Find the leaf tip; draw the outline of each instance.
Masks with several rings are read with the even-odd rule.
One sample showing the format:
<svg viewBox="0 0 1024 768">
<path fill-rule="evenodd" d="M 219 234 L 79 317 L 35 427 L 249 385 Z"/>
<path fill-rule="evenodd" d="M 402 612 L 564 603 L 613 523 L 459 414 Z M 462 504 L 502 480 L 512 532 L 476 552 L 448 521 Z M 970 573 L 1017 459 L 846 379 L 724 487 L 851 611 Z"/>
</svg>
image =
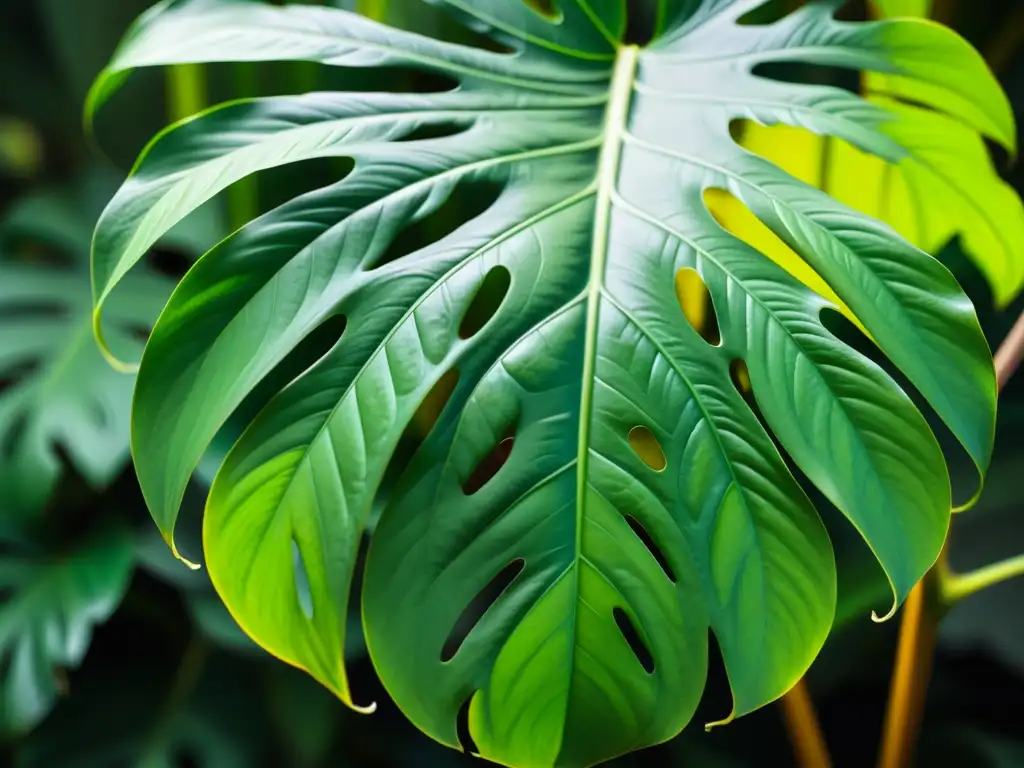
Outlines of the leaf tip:
<svg viewBox="0 0 1024 768">
<path fill-rule="evenodd" d="M 871 616 L 872 623 L 880 624 L 885 623 L 891 619 L 897 612 L 899 605 L 898 601 L 895 601 L 889 611 L 883 616 L 879 616 L 876 611 L 872 611 Z"/>
<path fill-rule="evenodd" d="M 349 702 L 349 706 L 357 713 L 365 715 L 370 715 L 375 713 L 377 709 L 377 703 L 372 701 L 369 705 L 363 706 L 357 705 L 353 702 Z"/>
<path fill-rule="evenodd" d="M 735 719 L 735 712 L 732 712 L 724 719 L 707 723 L 704 725 L 705 732 L 709 732 L 718 727 L 731 724 Z"/>
<path fill-rule="evenodd" d="M 99 349 L 106 362 L 115 370 L 120 373 L 129 374 L 136 374 L 139 369 L 139 363 L 129 363 L 122 360 L 115 355 L 106 342 L 103 331 L 102 324 L 102 306 L 98 305 L 93 312 L 93 333 Z"/>
<path fill-rule="evenodd" d="M 201 569 L 201 565 L 182 556 L 177 547 L 173 537 L 173 531 L 164 535 L 165 541 L 171 550 L 174 557 L 192 571 L 196 571 Z"/>
</svg>

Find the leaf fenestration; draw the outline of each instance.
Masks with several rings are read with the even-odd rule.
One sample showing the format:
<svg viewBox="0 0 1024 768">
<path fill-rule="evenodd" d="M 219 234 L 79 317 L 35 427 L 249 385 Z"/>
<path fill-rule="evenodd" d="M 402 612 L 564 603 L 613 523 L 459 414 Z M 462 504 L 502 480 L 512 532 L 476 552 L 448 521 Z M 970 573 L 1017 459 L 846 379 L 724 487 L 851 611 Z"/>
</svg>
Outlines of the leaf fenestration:
<svg viewBox="0 0 1024 768">
<path fill-rule="evenodd" d="M 951 31 L 912 20 L 850 24 L 833 18 L 835 3 L 814 3 L 769 25 L 739 24 L 755 0 L 662 0 L 653 4 L 656 34 L 648 47 L 627 45 L 625 4 L 616 0 L 560 0 L 557 20 L 513 0 L 436 0 L 516 52 L 496 54 L 394 30 L 338 10 L 245 4 L 162 6 L 139 22 L 93 90 L 99 106 L 132 68 L 192 61 L 301 59 L 349 67 L 408 66 L 441 72 L 461 83 L 455 91 L 423 94 L 310 94 L 233 102 L 206 112 L 155 139 L 103 217 L 94 242 L 97 311 L 152 240 L 233 181 L 265 168 L 317 157 L 351 157 L 353 173 L 258 217 L 205 255 L 180 282 L 141 359 L 132 439 L 140 481 L 155 518 L 170 542 L 183 488 L 210 441 L 249 393 L 327 317 L 345 315 L 346 332 L 324 356 L 280 389 L 239 438 L 214 481 L 206 510 L 205 550 L 213 582 L 238 622 L 258 642 L 353 704 L 341 655 L 357 549 L 393 454 L 421 406 L 452 370 L 459 376 L 384 507 L 367 555 L 361 602 L 368 649 L 387 690 L 414 723 L 437 740 L 507 765 L 589 765 L 672 737 L 693 717 L 706 677 L 709 627 L 721 646 L 738 717 L 778 697 L 805 671 L 825 640 L 835 607 L 835 569 L 826 530 L 768 433 L 732 382 L 741 362 L 768 429 L 801 469 L 861 532 L 886 571 L 897 606 L 938 555 L 950 514 L 949 477 L 935 437 L 909 397 L 882 369 L 834 337 L 820 321 L 821 310 L 837 305 L 853 316 L 937 411 L 984 472 L 991 449 L 996 398 L 991 359 L 972 308 L 948 270 L 890 230 L 741 147 L 729 132 L 736 119 L 797 126 L 842 139 L 889 162 L 911 162 L 921 154 L 900 111 L 841 90 L 758 78 L 757 64 L 782 61 L 858 68 L 922 84 L 922 97 L 959 124 L 1005 141 L 1013 120 L 1002 92 L 974 51 Z M 724 192 L 799 258 L 827 291 L 818 292 L 715 219 L 706 202 L 710 190 Z M 405 246 L 402 234 L 442 209 L 459 187 L 499 190 L 486 209 L 426 244 Z M 679 273 L 699 275 L 719 334 L 709 345 L 676 294 Z M 512 562 L 523 566 L 450 655 L 452 631 L 475 598 Z M 512 433 L 515 445 L 485 482 L 470 483 Z M 509 276 L 483 311 L 483 288 L 492 274 Z M 296 594 L 299 562 L 309 603 Z M 640 426 L 657 444 L 636 447 Z"/>
</svg>

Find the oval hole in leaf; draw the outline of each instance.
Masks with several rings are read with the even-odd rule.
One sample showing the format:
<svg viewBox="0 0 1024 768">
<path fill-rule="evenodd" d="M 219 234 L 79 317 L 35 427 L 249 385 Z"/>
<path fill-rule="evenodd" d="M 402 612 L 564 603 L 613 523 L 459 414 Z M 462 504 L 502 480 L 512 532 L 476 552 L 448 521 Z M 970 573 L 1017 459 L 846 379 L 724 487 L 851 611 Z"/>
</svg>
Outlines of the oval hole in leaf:
<svg viewBox="0 0 1024 768">
<path fill-rule="evenodd" d="M 442 662 L 448 662 L 454 657 L 463 643 L 488 610 L 512 584 L 525 567 L 525 560 L 519 558 L 508 564 L 478 593 L 462 612 L 452 629 L 442 648 L 440 658 Z"/>
<path fill-rule="evenodd" d="M 413 416 L 407 429 L 413 439 L 417 439 L 421 442 L 433 428 L 451 397 L 459 380 L 459 370 L 454 368 L 446 372 L 433 386 L 419 406 Z"/>
<path fill-rule="evenodd" d="M 556 7 L 555 0 L 521 0 L 524 4 L 549 21 L 554 22 L 558 21 L 561 15 Z"/>
<path fill-rule="evenodd" d="M 745 399 L 751 399 L 752 387 L 749 372 L 745 362 L 741 359 L 734 359 L 730 364 L 730 376 L 735 387 Z"/>
<path fill-rule="evenodd" d="M 145 260 L 147 264 L 156 274 L 180 280 L 192 266 L 193 261 L 184 250 L 166 243 L 158 243 L 151 248 L 146 255 Z"/>
<path fill-rule="evenodd" d="M 451 121 L 441 122 L 426 122 L 418 126 L 408 133 L 396 139 L 392 139 L 393 142 L 403 143 L 432 140 L 452 137 L 465 132 L 472 127 L 473 120 L 466 120 L 461 123 Z"/>
<path fill-rule="evenodd" d="M 860 94 L 860 71 L 852 68 L 810 63 L 802 61 L 771 61 L 757 64 L 753 69 L 753 74 L 758 77 L 785 83 L 820 85 L 838 87 L 855 94 Z"/>
<path fill-rule="evenodd" d="M 463 487 L 463 491 L 467 496 L 475 494 L 494 478 L 510 457 L 515 439 L 513 435 L 501 440 L 490 453 L 482 459 Z"/>
<path fill-rule="evenodd" d="M 462 749 L 465 753 L 475 755 L 479 754 L 479 749 L 472 735 L 470 727 L 470 708 L 475 693 L 469 696 L 462 704 L 457 715 L 457 738 Z"/>
<path fill-rule="evenodd" d="M 676 273 L 675 282 L 676 296 L 684 316 L 694 330 L 710 345 L 718 347 L 721 343 L 721 336 L 717 317 L 712 298 L 706 284 L 697 271 L 691 268 L 683 268 Z"/>
<path fill-rule="evenodd" d="M 655 660 L 626 611 L 617 606 L 613 611 L 614 620 L 624 638 L 643 668 L 649 675 L 655 671 Z"/>
<path fill-rule="evenodd" d="M 259 413 L 276 394 L 318 362 L 334 348 L 344 335 L 347 328 L 347 316 L 340 314 L 336 314 L 327 318 L 296 345 L 294 349 L 266 375 L 246 397 L 232 415 L 232 422 L 248 424 Z"/>
<path fill-rule="evenodd" d="M 499 198 L 503 190 L 502 184 L 480 180 L 474 180 L 458 184 L 445 202 L 419 219 L 408 222 L 403 230 L 396 235 L 386 250 L 366 267 L 371 270 L 380 268 L 431 244 L 436 244 L 453 233 L 465 224 L 483 215 Z"/>
<path fill-rule="evenodd" d="M 459 336 L 463 340 L 468 339 L 475 335 L 493 318 L 506 298 L 511 285 L 511 274 L 505 266 L 497 266 L 490 270 L 482 282 L 467 310 L 460 325 Z"/>
<path fill-rule="evenodd" d="M 655 559 L 671 583 L 676 583 L 676 578 L 674 572 L 663 551 L 657 544 L 649 533 L 639 520 L 628 514 L 624 516 L 630 527 Z"/>
<path fill-rule="evenodd" d="M 667 460 L 664 452 L 658 440 L 648 427 L 640 425 L 632 428 L 629 433 L 628 440 L 631 447 L 638 456 L 648 467 L 657 472 L 663 471 L 667 466 Z"/>
<path fill-rule="evenodd" d="M 820 322 L 834 337 L 848 346 L 869 357 L 877 358 L 878 349 L 856 324 L 851 321 L 846 315 L 832 307 L 827 306 L 822 308 L 819 314 Z"/>
<path fill-rule="evenodd" d="M 409 466 L 413 458 L 436 423 L 450 399 L 459 380 L 459 373 L 457 369 L 451 369 L 436 382 L 419 406 L 397 442 L 383 474 L 374 503 L 375 507 L 384 506 L 399 480 Z"/>
<path fill-rule="evenodd" d="M 293 538 L 292 546 L 294 581 L 297 597 L 301 610 L 308 620 L 312 620 L 314 615 L 314 608 L 307 571 L 297 542 Z"/>
</svg>

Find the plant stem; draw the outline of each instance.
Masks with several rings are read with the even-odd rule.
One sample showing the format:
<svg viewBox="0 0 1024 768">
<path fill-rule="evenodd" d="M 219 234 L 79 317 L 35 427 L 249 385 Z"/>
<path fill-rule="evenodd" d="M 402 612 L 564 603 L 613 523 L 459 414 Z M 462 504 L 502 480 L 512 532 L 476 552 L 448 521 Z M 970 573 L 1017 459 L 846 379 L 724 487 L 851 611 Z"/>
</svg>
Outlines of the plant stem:
<svg viewBox="0 0 1024 768">
<path fill-rule="evenodd" d="M 1004 388 L 1019 366 L 1024 354 L 1024 313 L 1022 313 L 1011 329 L 1007 337 L 997 351 L 995 355 L 995 362 L 997 386 L 1000 391 Z"/>
<path fill-rule="evenodd" d="M 796 768 L 830 768 L 831 760 L 806 682 L 803 678 L 780 700 L 784 720 L 794 752 Z"/>
<path fill-rule="evenodd" d="M 904 604 L 879 760 L 879 768 L 904 768 L 912 763 L 913 753 L 921 723 L 928 684 L 933 664 L 939 620 L 951 603 L 999 581 L 1024 573 L 1024 557 L 1017 558 L 965 575 L 952 575 L 948 562 L 948 535 L 947 542 L 936 564 L 912 591 Z M 1001 391 L 1018 368 L 1024 353 L 1024 314 L 1023 312 L 994 356 L 997 389 Z"/>
<path fill-rule="evenodd" d="M 904 604 L 899 637 L 883 733 L 882 748 L 879 760 L 879 768 L 901 768 L 911 764 L 924 709 L 923 705 L 930 676 L 937 635 L 937 619 L 929 605 L 931 571 L 912 591 Z"/>
<path fill-rule="evenodd" d="M 957 574 L 947 570 L 940 580 L 940 597 L 944 606 L 950 608 L 961 600 L 991 586 L 1019 576 L 1024 576 L 1024 555 L 1019 555 L 1000 562 L 986 566 L 965 574 Z"/>
<path fill-rule="evenodd" d="M 173 123 L 196 114 L 207 106 L 207 93 L 205 73 L 202 66 L 198 64 L 183 64 L 170 67 L 167 72 L 167 112 L 169 118 Z"/>
<path fill-rule="evenodd" d="M 179 712 L 187 703 L 200 679 L 210 649 L 205 639 L 196 630 L 184 652 L 169 693 L 158 719 L 148 747 L 138 763 L 138 768 L 156 768 L 165 764 L 167 759 L 163 755 L 173 734 L 175 720 Z"/>
<path fill-rule="evenodd" d="M 227 200 L 228 222 L 232 230 L 237 230 L 259 215 L 259 194 L 257 176 L 250 175 L 232 184 L 227 191 Z M 235 96 L 249 98 L 257 96 L 259 91 L 255 63 L 244 62 L 233 64 Z"/>
</svg>

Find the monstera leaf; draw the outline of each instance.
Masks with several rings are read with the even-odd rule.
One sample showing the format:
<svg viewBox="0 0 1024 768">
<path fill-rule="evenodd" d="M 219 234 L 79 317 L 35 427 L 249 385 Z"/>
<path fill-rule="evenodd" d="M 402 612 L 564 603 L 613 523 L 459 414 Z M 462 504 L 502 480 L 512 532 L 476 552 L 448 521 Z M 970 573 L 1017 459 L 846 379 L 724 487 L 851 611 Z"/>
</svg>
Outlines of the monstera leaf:
<svg viewBox="0 0 1024 768">
<path fill-rule="evenodd" d="M 42 551 L 6 529 L 0 532 L 0 588 L 4 596 L 0 609 L 0 666 L 4 671 L 0 679 L 0 736 L 21 735 L 37 725 L 55 704 L 66 669 L 77 667 L 88 649 L 93 627 L 105 621 L 116 610 L 128 585 L 133 562 L 130 536 L 123 529 L 107 526 L 69 553 Z"/>
<path fill-rule="evenodd" d="M 1005 306 L 1024 288 L 1024 206 L 1014 189 L 1000 178 L 983 140 L 990 133 L 958 120 L 956 108 L 949 103 L 949 96 L 932 97 L 929 83 L 881 73 L 866 73 L 861 80 L 864 97 L 890 110 L 898 111 L 907 128 L 905 140 L 913 151 L 897 162 L 863 151 L 853 143 L 837 138 L 820 136 L 803 127 L 746 123 L 741 131 L 743 145 L 856 209 L 884 220 L 914 244 L 936 255 L 953 237 L 960 236 L 965 250 L 987 280 L 998 305 Z M 769 240 L 753 218 L 735 200 L 720 196 L 713 205 L 717 217 L 732 231 L 763 248 L 787 268 L 799 260 L 784 243 Z M 870 5 L 879 17 L 928 16 L 932 10 L 929 0 L 878 0 Z"/>
<path fill-rule="evenodd" d="M 128 420 L 134 378 L 114 371 L 103 359 L 92 338 L 91 307 L 87 258 L 92 222 L 80 212 L 72 195 L 55 192 L 27 199 L 11 210 L 2 225 L 0 249 L 0 499 L 10 510 L 29 515 L 42 508 L 62 474 L 61 448 L 84 478 L 97 488 L 107 484 L 122 470 L 128 458 Z M 141 334 L 147 333 L 172 285 L 167 279 L 149 274 L 133 274 L 123 299 L 119 297 L 109 317 L 112 341 L 122 353 L 142 350 Z"/>
<path fill-rule="evenodd" d="M 946 268 L 893 232 L 737 145 L 729 131 L 736 118 L 807 127 L 895 163 L 919 156 L 919 122 L 906 112 L 830 87 L 770 80 L 751 71 L 762 62 L 793 61 L 861 68 L 922 84 L 918 98 L 963 125 L 1011 145 L 1015 125 L 1005 98 L 979 56 L 951 31 L 916 19 L 857 24 L 835 20 L 836 3 L 814 3 L 767 26 L 747 23 L 755 0 L 565 0 L 544 6 L 512 0 L 446 0 L 441 4 L 505 49 L 461 46 L 390 28 L 338 9 L 207 1 L 160 4 L 134 26 L 91 93 L 91 108 L 102 106 L 135 67 L 208 61 L 309 60 L 331 66 L 420 68 L 455 81 L 428 93 L 319 93 L 229 102 L 165 131 L 147 149 L 96 228 L 93 257 L 97 314 L 150 243 L 211 196 L 260 169 L 313 158 L 351 158 L 348 176 L 263 214 L 209 251 L 183 279 L 159 320 L 141 361 L 132 424 L 135 463 L 151 511 L 170 544 L 182 491 L 208 444 L 239 404 L 311 334 L 332 326 L 337 341 L 274 396 L 225 457 L 207 501 L 203 552 L 214 583 L 235 618 L 257 642 L 353 703 L 342 660 L 347 608 L 361 536 L 400 439 L 423 403 L 443 393 L 441 414 L 392 491 L 372 538 L 363 577 L 363 618 L 368 648 L 387 690 L 413 722 L 436 739 L 514 766 L 586 765 L 672 737 L 692 718 L 706 677 L 709 627 L 718 638 L 740 716 L 782 695 L 810 665 L 830 628 L 836 598 L 833 556 L 824 527 L 786 463 L 782 449 L 864 535 L 888 575 L 897 605 L 937 557 L 952 507 L 949 477 L 938 443 L 905 388 L 826 329 L 822 317 L 841 304 L 948 426 L 984 473 L 991 449 L 995 404 L 993 365 L 973 309 Z M 730 194 L 800 256 L 829 299 L 720 226 L 704 202 L 712 189 Z M 710 294 L 713 319 L 695 329 L 677 297 L 696 281 Z M 427 226 L 463 200 L 462 219 L 446 232 Z M 404 236 L 414 225 L 437 236 L 417 248 Z M 641 27 L 655 30 L 643 48 L 623 41 Z M 739 392 L 749 381 L 756 409 Z"/>
</svg>

